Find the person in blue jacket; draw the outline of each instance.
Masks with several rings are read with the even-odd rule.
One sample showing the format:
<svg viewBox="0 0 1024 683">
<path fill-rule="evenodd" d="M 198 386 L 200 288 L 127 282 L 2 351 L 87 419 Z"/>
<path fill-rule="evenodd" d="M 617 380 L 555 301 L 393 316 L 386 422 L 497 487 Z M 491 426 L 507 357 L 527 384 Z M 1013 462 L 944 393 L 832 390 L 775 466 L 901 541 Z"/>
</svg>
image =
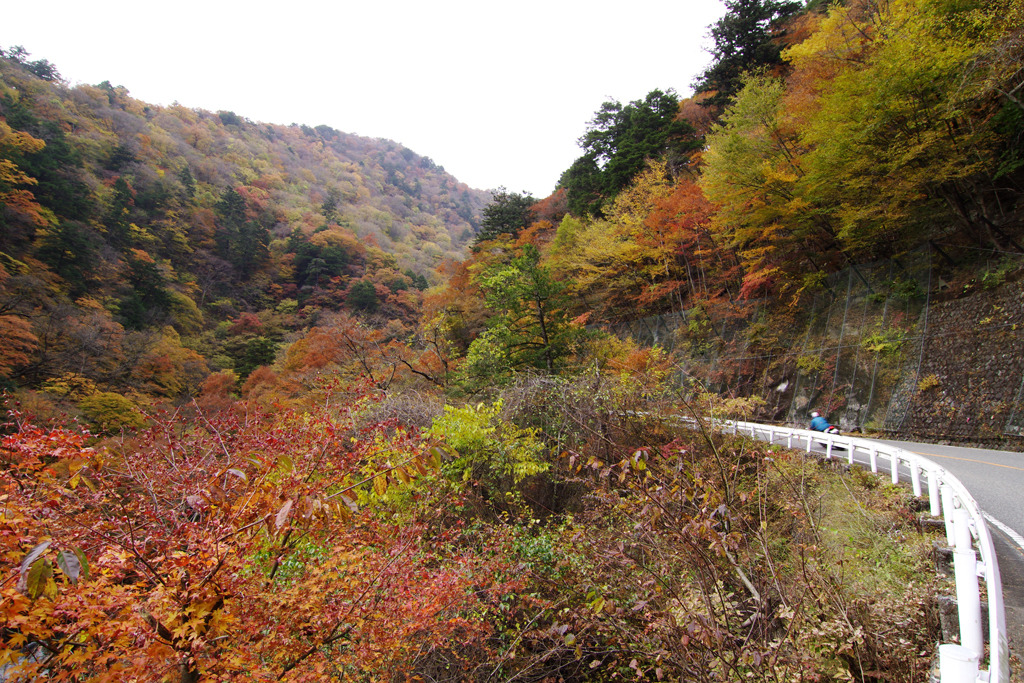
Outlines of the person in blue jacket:
<svg viewBox="0 0 1024 683">
<path fill-rule="evenodd" d="M 830 423 L 816 411 L 811 413 L 812 419 L 810 423 L 810 429 L 816 431 L 825 432 L 831 428 Z"/>
</svg>

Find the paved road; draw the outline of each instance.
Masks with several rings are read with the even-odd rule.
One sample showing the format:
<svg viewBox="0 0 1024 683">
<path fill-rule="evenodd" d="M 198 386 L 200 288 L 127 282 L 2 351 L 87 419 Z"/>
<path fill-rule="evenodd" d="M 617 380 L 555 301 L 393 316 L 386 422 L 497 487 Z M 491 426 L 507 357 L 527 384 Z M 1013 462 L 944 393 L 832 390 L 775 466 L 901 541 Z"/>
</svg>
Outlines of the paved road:
<svg viewBox="0 0 1024 683">
<path fill-rule="evenodd" d="M 995 545 L 1001 575 L 1011 653 L 1021 656 L 1024 652 L 1024 453 L 1011 452 L 893 441 L 883 441 L 921 455 L 940 465 L 960 479 L 986 514 Z"/>
<path fill-rule="evenodd" d="M 978 502 L 983 511 L 1000 523 L 995 526 L 1011 536 L 1016 534 L 1020 551 L 1024 553 L 1024 453 L 958 447 L 908 442 L 882 441 L 919 454 L 937 463 L 960 479 Z"/>
<path fill-rule="evenodd" d="M 1024 453 L 990 450 L 896 441 L 881 441 L 921 455 L 941 466 L 960 480 L 978 503 L 987 520 L 992 535 L 1001 576 L 1010 654 L 1018 658 L 1024 658 Z M 879 474 L 889 475 L 890 459 L 880 456 L 877 463 Z M 869 461 L 869 455 L 857 450 L 854 461 L 866 465 Z M 900 481 L 910 481 L 910 472 L 901 464 Z M 849 457 L 846 450 L 835 450 L 832 456 L 838 459 Z M 819 453 L 825 451 L 823 442 L 815 441 L 811 448 Z M 805 444 L 801 439 L 795 439 L 793 445 L 798 448 Z M 1014 665 L 1011 661 L 1011 670 L 1019 670 L 1020 664 Z"/>
</svg>

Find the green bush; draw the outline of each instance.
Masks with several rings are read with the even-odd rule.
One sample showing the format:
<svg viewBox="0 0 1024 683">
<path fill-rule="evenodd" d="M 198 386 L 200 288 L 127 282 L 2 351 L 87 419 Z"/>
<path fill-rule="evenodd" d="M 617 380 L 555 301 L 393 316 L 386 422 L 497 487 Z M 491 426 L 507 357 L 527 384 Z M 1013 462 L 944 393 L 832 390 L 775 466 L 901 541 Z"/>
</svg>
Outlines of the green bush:
<svg viewBox="0 0 1024 683">
<path fill-rule="evenodd" d="M 97 392 L 77 402 L 78 407 L 86 418 L 100 433 L 111 434 L 140 428 L 145 425 L 145 419 L 134 402 L 122 395 L 114 392 Z"/>
<path fill-rule="evenodd" d="M 527 477 L 545 472 L 548 468 L 548 463 L 540 459 L 543 448 L 535 429 L 521 428 L 498 417 L 502 404 L 499 400 L 490 406 L 483 403 L 461 407 L 445 406 L 443 414 L 435 419 L 427 434 L 442 439 L 457 452 L 457 457 L 444 466 L 447 476 L 468 481 L 474 478 L 486 483 L 495 484 L 510 481 L 516 485 Z"/>
</svg>

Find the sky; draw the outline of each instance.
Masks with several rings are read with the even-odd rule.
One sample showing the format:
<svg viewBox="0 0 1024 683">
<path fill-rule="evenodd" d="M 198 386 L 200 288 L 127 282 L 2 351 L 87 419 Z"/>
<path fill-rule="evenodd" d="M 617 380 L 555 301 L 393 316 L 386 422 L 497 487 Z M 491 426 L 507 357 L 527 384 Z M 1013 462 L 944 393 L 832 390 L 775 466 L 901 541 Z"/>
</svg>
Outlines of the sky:
<svg viewBox="0 0 1024 683">
<path fill-rule="evenodd" d="M 328 126 L 350 134 L 391 139 L 435 161 L 460 181 L 480 190 L 502 187 L 543 198 L 552 192 L 561 173 L 582 153 L 576 142 L 602 103 L 614 99 L 626 104 L 657 88 L 688 96 L 694 79 L 710 64 L 708 28 L 726 12 L 721 0 L 518 0 L 512 3 L 483 0 L 308 0 L 236 2 L 183 0 L 176 2 L 34 0 L 6 3 L 0 23 L 0 47 L 24 46 L 32 60 L 49 59 L 70 85 L 109 83 L 126 87 L 132 96 L 147 103 L 232 112 L 256 122 Z"/>
</svg>

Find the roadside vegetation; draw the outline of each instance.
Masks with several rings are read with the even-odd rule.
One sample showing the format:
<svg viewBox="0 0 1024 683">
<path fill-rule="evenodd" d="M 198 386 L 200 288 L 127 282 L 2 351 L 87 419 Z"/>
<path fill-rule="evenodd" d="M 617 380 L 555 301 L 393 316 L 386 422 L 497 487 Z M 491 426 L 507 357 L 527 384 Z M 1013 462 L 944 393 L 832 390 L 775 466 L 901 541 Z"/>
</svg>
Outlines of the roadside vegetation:
<svg viewBox="0 0 1024 683">
<path fill-rule="evenodd" d="M 16 569 L 3 583 L 4 661 L 15 680 L 396 680 L 453 681 L 756 680 L 922 680 L 937 636 L 931 601 L 940 584 L 932 569 L 930 538 L 918 529 L 908 493 L 865 474 L 838 472 L 794 451 L 678 426 L 688 408 L 650 373 L 597 371 L 562 377 L 523 376 L 490 401 L 461 407 L 418 406 L 422 424 L 373 417 L 385 409 L 376 397 L 353 387 L 333 387 L 303 409 L 269 413 L 245 402 L 154 417 L 152 427 L 129 438 L 98 438 L 72 430 L 34 426 L 18 413 L 2 446 L 3 558 Z"/>
</svg>

